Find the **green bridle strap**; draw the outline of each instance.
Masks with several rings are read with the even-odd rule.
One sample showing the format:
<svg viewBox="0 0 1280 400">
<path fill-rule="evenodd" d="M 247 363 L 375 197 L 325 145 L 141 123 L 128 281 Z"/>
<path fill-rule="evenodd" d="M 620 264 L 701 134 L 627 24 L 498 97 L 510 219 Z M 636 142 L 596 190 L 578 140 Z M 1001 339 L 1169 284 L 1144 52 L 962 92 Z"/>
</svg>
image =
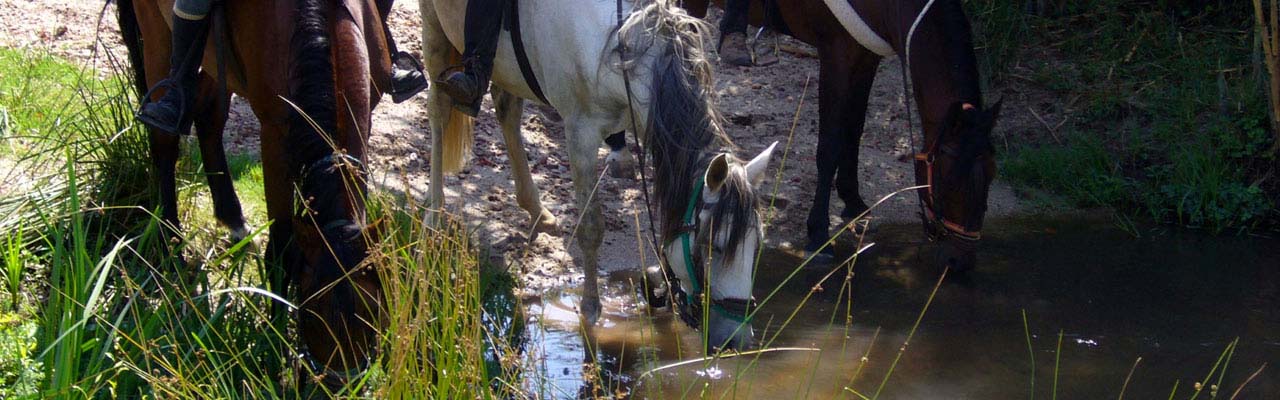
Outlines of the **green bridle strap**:
<svg viewBox="0 0 1280 400">
<path fill-rule="evenodd" d="M 686 232 L 681 233 L 685 261 L 688 275 L 690 280 L 693 285 L 693 291 L 686 293 L 686 300 L 688 304 L 693 304 L 694 298 L 693 292 L 701 292 L 701 283 L 697 277 L 692 256 L 690 232 Z M 694 214 L 697 207 L 697 200 L 701 196 L 702 190 L 705 185 L 705 177 L 700 175 L 696 182 L 684 216 L 684 223 L 688 226 L 693 226 L 696 231 L 697 228 Z"/>
<path fill-rule="evenodd" d="M 694 290 L 685 293 L 686 304 L 695 304 L 695 293 L 702 293 L 702 285 L 696 273 L 692 250 L 691 239 L 692 234 L 688 231 L 680 233 L 687 272 Z M 693 226 L 695 232 L 697 228 L 694 214 L 697 208 L 697 200 L 701 196 L 705 182 L 705 177 L 700 176 L 695 184 L 695 188 L 688 203 L 684 217 L 684 223 L 688 226 Z M 718 312 L 724 317 L 739 323 L 744 323 L 749 319 L 744 316 L 738 316 L 724 308 L 714 301 L 709 301 L 712 310 Z"/>
</svg>

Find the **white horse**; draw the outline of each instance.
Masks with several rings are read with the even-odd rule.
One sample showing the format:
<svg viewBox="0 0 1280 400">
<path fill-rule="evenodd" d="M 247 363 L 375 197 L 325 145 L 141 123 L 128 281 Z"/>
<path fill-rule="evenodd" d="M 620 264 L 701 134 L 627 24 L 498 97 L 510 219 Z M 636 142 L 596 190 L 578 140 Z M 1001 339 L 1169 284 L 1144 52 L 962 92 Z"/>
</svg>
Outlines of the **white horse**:
<svg viewBox="0 0 1280 400">
<path fill-rule="evenodd" d="M 707 333 L 708 346 L 746 349 L 752 342 L 749 314 L 754 264 L 762 230 L 754 190 L 766 168 L 773 146 L 745 164 L 727 153 L 713 153 L 711 145 L 730 146 L 714 107 L 710 65 L 703 50 L 709 45 L 710 27 L 664 0 L 623 2 L 623 22 L 619 24 L 615 0 L 521 0 L 518 16 L 531 69 L 550 104 L 564 117 L 570 164 L 578 208 L 583 211 L 576 235 L 581 249 L 585 286 L 579 312 L 588 324 L 594 324 L 600 313 L 597 268 L 602 229 L 600 207 L 589 201 L 597 178 L 598 151 L 606 135 L 635 127 L 652 160 L 655 210 L 667 272 L 678 284 L 671 287 L 685 321 Z M 524 99 L 537 98 L 519 69 L 510 35 L 502 32 L 493 72 L 493 99 L 512 166 L 519 205 L 528 212 L 533 223 L 544 232 L 555 228 L 555 218 L 543 208 L 530 174 L 519 130 Z M 450 99 L 434 85 L 427 100 L 433 143 L 431 158 L 431 194 L 434 207 L 443 207 L 443 172 L 459 169 L 471 144 L 472 120 L 451 108 Z M 466 0 L 421 0 L 426 68 L 433 77 L 458 60 L 462 44 Z"/>
</svg>

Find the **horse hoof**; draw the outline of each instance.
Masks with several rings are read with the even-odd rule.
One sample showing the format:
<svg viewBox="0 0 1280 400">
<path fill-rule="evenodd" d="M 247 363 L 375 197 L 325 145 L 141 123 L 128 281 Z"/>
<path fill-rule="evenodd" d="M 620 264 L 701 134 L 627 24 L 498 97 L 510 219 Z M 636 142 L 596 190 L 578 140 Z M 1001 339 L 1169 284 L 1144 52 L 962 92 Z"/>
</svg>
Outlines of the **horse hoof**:
<svg viewBox="0 0 1280 400">
<path fill-rule="evenodd" d="M 610 176 L 619 179 L 634 179 L 636 172 L 635 162 L 633 157 L 620 151 L 611 151 L 607 157 L 606 162 L 608 166 Z"/>
<path fill-rule="evenodd" d="M 598 297 L 584 297 L 580 305 L 579 314 L 583 321 L 584 325 L 595 325 L 599 319 L 602 307 Z"/>
<path fill-rule="evenodd" d="M 558 232 L 558 222 L 556 217 L 550 212 L 544 209 L 534 223 L 534 234 L 542 234 L 544 233 L 553 236 L 557 236 Z"/>
<path fill-rule="evenodd" d="M 245 226 L 241 226 L 236 228 L 231 229 L 229 236 L 229 240 L 232 245 L 238 244 L 246 239 L 249 235 L 249 231 Z"/>
<path fill-rule="evenodd" d="M 819 246 L 807 246 L 804 252 L 805 259 L 809 260 L 806 266 L 808 268 L 812 268 L 826 266 L 833 264 L 835 261 L 835 256 L 833 248 L 829 246 L 818 251 Z"/>
</svg>

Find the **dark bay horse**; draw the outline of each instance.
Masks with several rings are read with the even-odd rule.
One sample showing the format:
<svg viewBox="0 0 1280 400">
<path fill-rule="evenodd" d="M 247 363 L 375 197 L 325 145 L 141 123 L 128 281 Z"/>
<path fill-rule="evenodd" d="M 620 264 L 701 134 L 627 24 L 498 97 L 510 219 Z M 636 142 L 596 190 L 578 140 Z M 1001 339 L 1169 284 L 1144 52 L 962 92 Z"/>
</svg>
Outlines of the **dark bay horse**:
<svg viewBox="0 0 1280 400">
<path fill-rule="evenodd" d="M 840 217 L 851 220 L 868 208 L 859 192 L 857 168 L 859 150 L 872 84 L 883 54 L 905 58 L 909 53 L 910 76 L 924 136 L 914 157 L 916 182 L 931 188 L 919 191 L 922 219 L 929 237 L 943 242 L 939 260 L 958 270 L 972 269 L 976 261 L 975 250 L 983 225 L 990 185 L 996 174 L 995 151 L 989 137 L 1000 112 L 1000 103 L 984 108 L 971 30 L 960 0 L 752 0 L 751 14 L 752 25 L 765 26 L 815 46 L 820 57 L 818 175 L 814 201 L 807 220 L 808 241 L 806 251 L 819 251 L 829 238 L 829 205 L 833 182 L 846 207 Z M 710 0 L 684 0 L 684 5 L 694 16 L 704 16 Z M 850 12 L 861 21 L 862 36 L 856 39 L 845 26 L 851 24 Z"/>
<path fill-rule="evenodd" d="M 218 72 L 225 73 L 228 89 L 246 98 L 261 123 L 261 156 L 269 218 L 273 220 L 268 248 L 272 289 L 284 295 L 287 284 L 296 287 L 298 331 L 312 362 L 325 373 L 361 369 L 376 345 L 382 285 L 365 261 L 371 239 L 366 230 L 364 164 L 372 110 L 389 82 L 390 60 L 379 14 L 364 0 L 313 0 L 279 1 L 227 0 L 209 18 L 215 18 L 205 56 L 197 104 L 193 104 L 194 124 L 200 140 L 220 221 L 236 231 L 244 228 L 222 151 L 221 133 L 227 115 L 228 95 L 219 96 Z M 171 0 L 118 0 L 118 16 L 140 91 L 159 82 L 169 70 Z M 179 137 L 152 130 L 150 137 L 153 166 L 160 181 L 163 218 L 177 227 L 173 169 L 178 153 Z M 219 27 L 219 12 L 227 23 Z"/>
</svg>

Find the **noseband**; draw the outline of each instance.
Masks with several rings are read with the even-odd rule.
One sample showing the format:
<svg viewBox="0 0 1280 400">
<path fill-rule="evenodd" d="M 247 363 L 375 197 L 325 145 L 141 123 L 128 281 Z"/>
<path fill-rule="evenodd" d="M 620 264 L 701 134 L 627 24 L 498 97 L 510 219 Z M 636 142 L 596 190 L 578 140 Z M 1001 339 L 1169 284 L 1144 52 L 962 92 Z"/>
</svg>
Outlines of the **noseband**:
<svg viewBox="0 0 1280 400">
<path fill-rule="evenodd" d="M 700 176 L 696 183 L 683 219 L 684 223 L 673 238 L 667 241 L 665 247 L 678 240 L 684 252 L 684 262 L 687 274 L 691 282 L 692 292 L 685 292 L 678 277 L 673 273 L 670 261 L 666 259 L 666 251 L 662 252 L 664 274 L 675 297 L 679 310 L 678 314 L 685 323 L 695 328 L 699 326 L 699 319 L 703 314 L 703 303 L 710 303 L 711 310 L 724 317 L 739 323 L 749 323 L 750 319 L 749 311 L 756 308 L 757 304 L 753 298 L 744 299 L 726 298 L 717 299 L 704 292 L 702 284 L 705 280 L 702 274 L 703 269 L 694 266 L 702 266 L 705 261 L 701 251 L 694 252 L 693 241 L 704 242 L 708 230 L 701 229 L 696 217 L 707 207 L 715 205 L 715 202 L 707 202 L 702 194 L 706 179 Z"/>
</svg>

